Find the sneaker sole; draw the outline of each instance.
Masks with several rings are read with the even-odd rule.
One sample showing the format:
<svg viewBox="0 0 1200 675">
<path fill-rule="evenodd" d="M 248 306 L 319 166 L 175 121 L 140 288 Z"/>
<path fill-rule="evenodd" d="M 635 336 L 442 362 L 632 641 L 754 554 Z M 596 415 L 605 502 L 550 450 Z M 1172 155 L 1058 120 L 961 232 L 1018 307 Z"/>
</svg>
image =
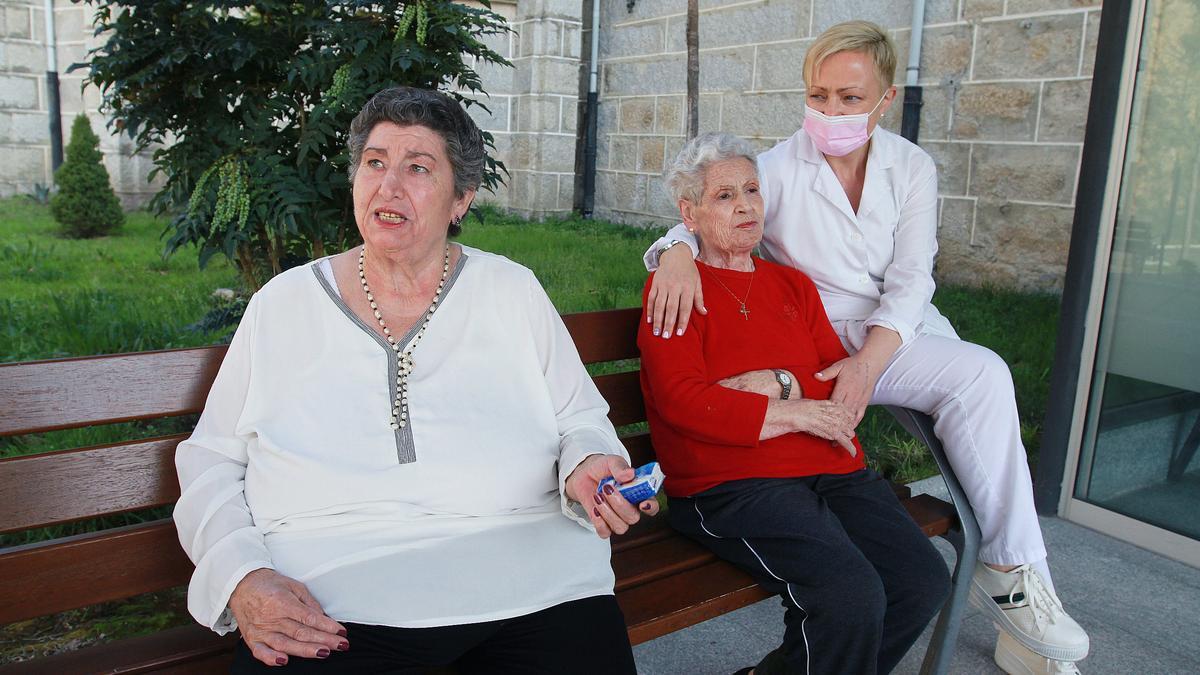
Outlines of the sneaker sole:
<svg viewBox="0 0 1200 675">
<path fill-rule="evenodd" d="M 996 665 L 1009 675 L 1036 675 L 1033 670 L 1026 665 L 1021 658 L 1013 654 L 1002 645 L 998 643 L 995 650 L 994 659 Z"/>
<path fill-rule="evenodd" d="M 1081 660 L 1087 656 L 1090 644 L 1079 647 L 1064 647 L 1040 641 L 1024 634 L 1018 627 L 1007 615 L 1005 611 L 998 606 L 981 586 L 972 580 L 969 598 L 972 605 L 991 617 L 1004 631 L 1031 651 L 1047 658 L 1060 661 L 1068 661 L 1073 662 Z"/>
</svg>

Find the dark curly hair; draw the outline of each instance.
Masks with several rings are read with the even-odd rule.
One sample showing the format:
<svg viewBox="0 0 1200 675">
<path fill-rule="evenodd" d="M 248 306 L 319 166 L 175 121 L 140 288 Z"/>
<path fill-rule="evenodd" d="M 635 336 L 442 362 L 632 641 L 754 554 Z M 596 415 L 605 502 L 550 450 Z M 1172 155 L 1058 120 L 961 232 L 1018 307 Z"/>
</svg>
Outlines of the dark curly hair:
<svg viewBox="0 0 1200 675">
<path fill-rule="evenodd" d="M 350 157 L 348 173 L 351 184 L 353 184 L 368 136 L 376 124 L 387 121 L 402 126 L 423 126 L 436 132 L 444 141 L 453 173 L 455 195 L 460 198 L 469 190 L 477 189 L 482 181 L 485 159 L 485 147 L 482 133 L 463 107 L 453 98 L 438 91 L 409 87 L 394 87 L 380 91 L 369 100 L 351 123 L 348 141 Z M 462 230 L 458 224 L 450 224 L 449 236 L 457 236 Z"/>
</svg>

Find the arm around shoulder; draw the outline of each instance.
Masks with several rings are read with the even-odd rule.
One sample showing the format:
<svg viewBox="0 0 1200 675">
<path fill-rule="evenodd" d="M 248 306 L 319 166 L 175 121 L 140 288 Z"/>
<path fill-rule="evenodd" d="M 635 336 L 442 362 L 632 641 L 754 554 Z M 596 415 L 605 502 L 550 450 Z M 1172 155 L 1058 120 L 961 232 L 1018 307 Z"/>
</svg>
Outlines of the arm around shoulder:
<svg viewBox="0 0 1200 675">
<path fill-rule="evenodd" d="M 665 235 L 654 242 L 644 253 L 643 260 L 647 271 L 653 272 L 658 268 L 660 254 L 674 242 L 679 242 L 691 249 L 692 257 L 695 258 L 699 251 L 698 241 L 694 234 L 688 231 L 686 225 L 679 223 L 668 231 Z"/>
</svg>

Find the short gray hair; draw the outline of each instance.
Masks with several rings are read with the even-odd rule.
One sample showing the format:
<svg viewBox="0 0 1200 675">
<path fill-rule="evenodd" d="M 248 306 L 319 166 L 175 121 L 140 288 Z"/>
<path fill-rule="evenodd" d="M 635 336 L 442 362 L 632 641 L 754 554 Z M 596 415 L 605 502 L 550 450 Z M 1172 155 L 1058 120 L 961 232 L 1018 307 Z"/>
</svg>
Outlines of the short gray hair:
<svg viewBox="0 0 1200 675">
<path fill-rule="evenodd" d="M 460 103 L 447 95 L 437 91 L 410 87 L 392 87 L 378 92 L 366 104 L 351 123 L 348 141 L 350 160 L 348 169 L 349 181 L 353 184 L 367 139 L 376 124 L 383 122 L 391 122 L 400 126 L 423 126 L 432 130 L 443 139 L 453 173 L 455 197 L 461 198 L 468 190 L 477 189 L 482 181 L 485 159 L 485 147 L 482 133 Z M 450 232 L 451 236 L 459 234 L 459 225 L 453 225 Z"/>
<path fill-rule="evenodd" d="M 755 151 L 747 141 L 732 134 L 721 132 L 709 132 L 699 135 L 685 144 L 675 159 L 666 170 L 664 178 L 668 190 L 676 201 L 682 199 L 698 204 L 703 193 L 705 173 L 709 166 L 717 162 L 738 158 L 744 158 L 757 168 Z"/>
</svg>

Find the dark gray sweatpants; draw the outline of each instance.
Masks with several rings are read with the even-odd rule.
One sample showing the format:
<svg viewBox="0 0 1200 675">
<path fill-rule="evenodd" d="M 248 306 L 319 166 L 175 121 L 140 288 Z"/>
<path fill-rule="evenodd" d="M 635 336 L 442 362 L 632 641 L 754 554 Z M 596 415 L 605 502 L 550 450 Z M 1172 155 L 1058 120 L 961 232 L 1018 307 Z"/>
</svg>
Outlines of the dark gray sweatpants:
<svg viewBox="0 0 1200 675">
<path fill-rule="evenodd" d="M 746 479 L 728 482 L 687 498 L 670 498 L 668 514 L 673 526 L 755 577 L 764 587 L 780 595 L 786 609 L 784 643 L 757 666 L 759 675 L 779 673 L 814 675 L 841 673 L 886 673 L 893 669 L 942 605 L 951 587 L 945 562 L 899 503 L 887 481 L 872 470 L 866 469 L 843 475 L 822 475 L 797 478 Z"/>
</svg>

